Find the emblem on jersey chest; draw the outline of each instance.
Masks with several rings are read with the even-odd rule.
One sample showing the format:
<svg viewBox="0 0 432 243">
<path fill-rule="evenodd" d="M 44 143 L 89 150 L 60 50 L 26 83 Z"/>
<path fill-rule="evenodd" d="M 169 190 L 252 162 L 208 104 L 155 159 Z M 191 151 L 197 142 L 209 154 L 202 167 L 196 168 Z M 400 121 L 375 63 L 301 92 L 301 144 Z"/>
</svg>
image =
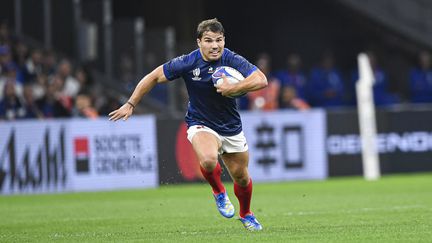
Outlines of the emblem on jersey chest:
<svg viewBox="0 0 432 243">
<path fill-rule="evenodd" d="M 201 77 L 199 77 L 200 73 L 200 68 L 195 68 L 192 72 L 192 73 L 194 77 L 192 77 L 192 80 L 197 81 L 201 80 Z"/>
<path fill-rule="evenodd" d="M 208 70 L 209 75 L 210 74 L 215 72 L 214 71 L 213 67 L 210 66 Z"/>
</svg>

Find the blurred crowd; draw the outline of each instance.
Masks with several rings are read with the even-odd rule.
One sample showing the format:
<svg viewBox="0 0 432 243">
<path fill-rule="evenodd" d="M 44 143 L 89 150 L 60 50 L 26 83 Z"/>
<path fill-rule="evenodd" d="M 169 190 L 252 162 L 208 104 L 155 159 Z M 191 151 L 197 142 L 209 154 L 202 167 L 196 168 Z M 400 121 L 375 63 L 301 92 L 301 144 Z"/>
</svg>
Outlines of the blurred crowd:
<svg viewBox="0 0 432 243">
<path fill-rule="evenodd" d="M 24 42 L 10 34 L 8 26 L 4 23 L 0 23 L 0 120 L 11 120 L 29 118 L 47 119 L 52 118 L 84 117 L 93 119 L 101 115 L 105 115 L 113 108 L 118 107 L 118 102 L 114 99 L 100 94 L 101 90 L 96 87 L 89 71 L 85 66 L 73 66 L 70 60 L 66 58 L 60 58 L 54 51 L 31 48 Z"/>
<path fill-rule="evenodd" d="M 269 85 L 267 89 L 248 93 L 247 96 L 241 98 L 239 104 L 242 109 L 258 110 L 271 110 L 287 108 L 302 110 L 314 107 L 320 107 L 327 108 L 356 106 L 356 99 L 355 85 L 359 78 L 358 70 L 354 70 L 348 75 L 343 75 L 335 64 L 335 59 L 331 52 L 327 52 L 322 55 L 320 63 L 315 67 L 311 69 L 308 73 L 302 69 L 302 58 L 297 54 L 290 54 L 287 58 L 285 70 L 280 70 L 273 72 L 271 69 L 271 57 L 267 54 L 263 54 L 258 57 L 255 64 L 268 76 Z M 408 100 L 403 100 L 412 103 L 428 103 L 432 104 L 432 71 L 431 54 L 426 51 L 421 51 L 418 56 L 418 64 L 414 65 L 406 76 L 408 91 Z M 376 106 L 381 107 L 398 104 L 402 102 L 400 95 L 389 90 L 390 84 L 386 71 L 381 68 L 374 53 L 367 52 L 374 75 L 375 81 L 373 88 L 373 95 Z"/>
<path fill-rule="evenodd" d="M 0 120 L 11 120 L 29 118 L 47 119 L 54 118 L 84 117 L 93 119 L 107 114 L 121 105 L 117 98 L 104 92 L 103 84 L 98 84 L 93 80 L 90 70 L 85 66 L 74 66 L 69 59 L 61 57 L 51 50 L 45 50 L 33 48 L 11 34 L 7 24 L 0 22 Z M 325 52 L 318 65 L 307 71 L 303 68 L 301 55 L 295 54 L 288 55 L 285 69 L 275 71 L 271 70 L 271 57 L 266 53 L 259 55 L 255 63 L 267 76 L 269 84 L 266 89 L 249 93 L 238 100 L 240 109 L 247 110 L 265 110 L 288 109 L 306 110 L 315 107 L 329 108 L 338 107 L 354 107 L 356 103 L 355 85 L 359 77 L 357 69 L 343 74 L 338 68 L 334 57 L 331 52 Z M 399 94 L 391 92 L 389 88 L 390 84 L 386 71 L 381 68 L 374 53 L 368 53 L 375 78 L 373 93 L 375 104 L 379 107 L 392 105 L 407 101 L 413 103 L 432 103 L 432 72 L 431 53 L 424 51 L 418 54 L 418 61 L 406 75 L 408 99 L 402 100 Z M 133 60 L 122 60 L 120 64 L 121 72 L 119 87 L 131 92 L 136 84 L 136 79 L 133 74 Z M 166 85 L 158 85 L 149 95 L 163 104 L 168 105 L 168 93 Z M 186 110 L 187 98 L 186 87 L 182 84 L 177 86 L 177 102 L 179 110 Z"/>
</svg>

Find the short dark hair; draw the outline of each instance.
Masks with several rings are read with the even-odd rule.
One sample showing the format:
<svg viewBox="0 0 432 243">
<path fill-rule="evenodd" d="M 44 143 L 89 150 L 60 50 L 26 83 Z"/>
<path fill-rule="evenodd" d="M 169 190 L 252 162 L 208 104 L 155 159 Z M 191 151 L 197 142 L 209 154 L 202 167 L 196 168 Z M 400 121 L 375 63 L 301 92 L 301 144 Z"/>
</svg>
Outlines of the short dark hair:
<svg viewBox="0 0 432 243">
<path fill-rule="evenodd" d="M 211 19 L 205 20 L 200 23 L 199 24 L 197 28 L 197 37 L 199 40 L 203 36 L 204 32 L 209 31 L 216 33 L 220 33 L 224 34 L 225 32 L 222 24 L 216 19 L 218 18 L 215 18 Z"/>
</svg>

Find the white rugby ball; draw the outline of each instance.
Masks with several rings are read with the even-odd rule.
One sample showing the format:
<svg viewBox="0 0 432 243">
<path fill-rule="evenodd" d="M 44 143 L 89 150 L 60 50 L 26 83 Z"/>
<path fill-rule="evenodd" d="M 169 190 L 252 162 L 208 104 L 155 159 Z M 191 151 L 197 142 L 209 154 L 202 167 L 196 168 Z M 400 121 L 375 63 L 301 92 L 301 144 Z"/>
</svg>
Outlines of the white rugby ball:
<svg viewBox="0 0 432 243">
<path fill-rule="evenodd" d="M 222 74 L 223 75 L 224 73 L 229 83 L 234 84 L 239 82 L 245 79 L 243 75 L 237 70 L 231 67 L 227 66 L 221 66 L 217 68 L 216 69 L 212 75 L 212 80 L 215 86 L 223 82 Z M 245 92 L 240 92 L 242 93 L 237 93 L 230 96 L 231 98 L 235 98 L 241 96 L 245 94 Z"/>
</svg>

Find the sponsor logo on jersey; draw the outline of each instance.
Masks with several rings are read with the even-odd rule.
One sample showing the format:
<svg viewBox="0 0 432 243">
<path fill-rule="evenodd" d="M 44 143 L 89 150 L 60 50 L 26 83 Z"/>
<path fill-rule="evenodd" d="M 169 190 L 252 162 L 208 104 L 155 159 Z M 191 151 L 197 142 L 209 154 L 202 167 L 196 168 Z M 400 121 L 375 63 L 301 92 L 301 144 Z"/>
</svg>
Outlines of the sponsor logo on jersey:
<svg viewBox="0 0 432 243">
<path fill-rule="evenodd" d="M 213 67 L 210 66 L 208 70 L 209 75 L 210 74 L 215 72 L 214 71 Z"/>
<path fill-rule="evenodd" d="M 201 77 L 199 77 L 200 73 L 200 68 L 195 68 L 192 72 L 194 76 L 193 78 L 192 76 L 192 80 L 197 81 L 201 80 Z"/>
</svg>

